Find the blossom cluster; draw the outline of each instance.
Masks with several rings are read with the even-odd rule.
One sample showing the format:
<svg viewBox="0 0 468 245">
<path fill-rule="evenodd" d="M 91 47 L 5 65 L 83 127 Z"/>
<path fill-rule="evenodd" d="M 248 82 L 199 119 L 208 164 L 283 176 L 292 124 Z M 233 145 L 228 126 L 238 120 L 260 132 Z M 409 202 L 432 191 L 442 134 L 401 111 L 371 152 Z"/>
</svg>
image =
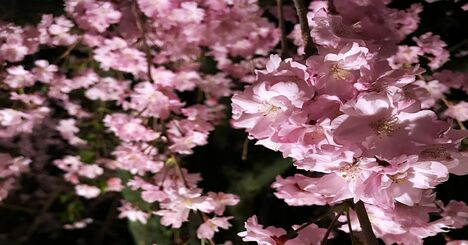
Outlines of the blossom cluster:
<svg viewBox="0 0 468 245">
<path fill-rule="evenodd" d="M 431 73 L 442 66 L 450 58 L 445 43 L 436 35 L 430 33 L 414 38 L 415 46 L 397 45 L 418 27 L 420 6 L 415 4 L 405 11 L 391 9 L 385 5 L 387 1 L 361 1 L 336 0 L 312 3 L 307 16 L 311 30 L 310 34 L 319 52 L 305 59 L 298 57 L 282 59 L 277 55 L 271 55 L 265 70 L 257 70 L 255 82 L 232 97 L 232 126 L 247 130 L 250 139 L 256 139 L 257 143 L 293 159 L 295 167 L 300 170 L 297 174 L 285 178 L 278 176 L 272 185 L 276 196 L 292 206 L 327 205 L 364 202 L 375 235 L 387 244 L 422 244 L 423 239 L 451 229 L 460 228 L 468 224 L 466 217 L 468 206 L 462 202 L 453 201 L 445 205 L 436 199 L 434 187 L 448 180 L 450 174 L 468 175 L 467 154 L 461 147 L 461 142 L 468 134 L 463 124 L 466 119 L 466 101 L 453 105 L 444 98 L 449 88 L 464 89 L 468 80 L 461 74 L 446 71 Z M 283 229 L 271 227 L 265 228 L 257 223 L 256 217 L 251 217 L 245 224 L 246 231 L 238 234 L 246 241 L 255 241 L 259 244 L 319 244 L 322 238 L 303 238 L 302 233 L 307 236 L 320 233 L 322 229 L 312 225 L 293 239 Z M 459 120 L 459 129 L 454 129 L 449 121 L 439 117 L 431 108 L 444 102 L 448 108 L 443 115 Z M 299 47 L 299 55 L 305 54 L 300 29 L 298 24 L 290 36 Z M 356 231 L 361 231 L 353 212 L 348 221 Z M 428 59 L 426 75 L 419 58 Z M 309 239 L 304 243 L 297 243 L 294 239 Z M 342 230 L 349 232 L 348 225 L 343 225 Z M 340 217 L 340 221 L 346 222 L 346 217 Z"/>
<path fill-rule="evenodd" d="M 279 30 L 264 17 L 256 1 L 232 0 L 221 1 L 189 0 L 156 1 L 150 0 L 116 1 L 98 0 L 65 0 L 63 15 L 55 16 L 46 13 L 36 25 L 20 26 L 10 23 L 0 23 L 0 47 L 2 108 L 0 112 L 0 138 L 16 147 L 20 153 L 34 160 L 47 153 L 28 150 L 24 145 L 14 143 L 17 136 L 38 134 L 47 123 L 56 131 L 51 137 L 61 137 L 69 149 L 52 162 L 64 173 L 65 180 L 74 186 L 76 194 L 89 200 L 106 192 L 135 191 L 144 202 L 153 204 L 151 209 L 143 210 L 138 204 L 123 200 L 119 217 L 144 223 L 153 215 L 160 216 L 162 225 L 179 228 L 188 220 L 190 212 L 198 212 L 203 219 L 197 233 L 198 238 L 211 240 L 219 229 L 228 229 L 231 217 L 222 216 L 226 206 L 236 205 L 240 200 L 236 195 L 224 193 L 205 192 L 196 185 L 201 179 L 199 174 L 190 173 L 182 166 L 184 157 L 193 153 L 193 148 L 207 144 L 209 134 L 223 118 L 224 106 L 218 102 L 222 98 L 232 94 L 233 80 L 253 81 L 253 69 L 264 65 L 264 58 L 276 45 L 279 39 Z M 2 154 L 0 199 L 5 198 L 16 177 L 27 169 L 30 159 Z M 68 229 L 81 228 L 93 220 L 84 219 L 64 227 Z M 206 58 L 217 64 L 211 70 L 205 71 Z M 60 55 L 52 58 L 41 54 L 52 50 Z M 44 139 L 44 145 L 53 139 Z"/>
</svg>

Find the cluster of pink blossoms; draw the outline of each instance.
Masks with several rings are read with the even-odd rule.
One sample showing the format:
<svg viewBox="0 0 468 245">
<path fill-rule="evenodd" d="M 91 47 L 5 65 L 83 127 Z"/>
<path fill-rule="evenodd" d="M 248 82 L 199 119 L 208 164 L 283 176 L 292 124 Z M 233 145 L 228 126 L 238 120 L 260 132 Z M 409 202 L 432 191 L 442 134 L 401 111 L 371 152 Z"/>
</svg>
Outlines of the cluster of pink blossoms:
<svg viewBox="0 0 468 245">
<path fill-rule="evenodd" d="M 46 152 L 33 151 L 26 145 L 14 144 L 16 137 L 38 134 L 46 124 L 55 129 L 55 137 L 59 136 L 70 145 L 69 150 L 53 163 L 64 172 L 65 180 L 75 187 L 76 194 L 88 199 L 95 198 L 105 192 L 117 192 L 130 189 L 140 194 L 143 201 L 155 204 L 151 210 L 142 210 L 137 203 L 122 201 L 120 217 L 144 223 L 153 215 L 160 216 L 162 225 L 179 228 L 188 220 L 190 212 L 198 212 L 203 219 L 197 233 L 199 239 L 212 239 L 216 231 L 230 227 L 229 220 L 233 217 L 223 217 L 225 207 L 237 204 L 240 199 L 233 194 L 206 192 L 196 186 L 201 177 L 181 167 L 184 156 L 192 154 L 194 147 L 207 144 L 208 135 L 223 117 L 224 106 L 218 100 L 231 94 L 232 80 L 254 81 L 253 70 L 264 65 L 266 59 L 257 57 L 266 56 L 278 43 L 279 31 L 264 17 L 256 1 L 232 0 L 144 0 L 122 1 L 90 0 L 65 0 L 65 15 L 56 16 L 45 14 L 37 25 L 23 27 L 8 23 L 0 23 L 0 60 L 2 67 L 0 88 L 3 97 L 8 98 L 0 110 L 0 138 L 17 148 L 20 153 L 32 159 L 47 159 Z M 25 158 L 4 155 L 2 162 L 0 200 L 6 196 L 16 177 L 27 168 L 30 161 Z M 63 54 L 51 59 L 37 59 L 41 51 L 55 49 Z M 203 72 L 204 60 L 208 57 L 216 62 L 215 71 Z M 81 228 L 93 220 L 84 219 L 76 223 L 67 225 L 67 229 Z M 86 140 L 89 130 L 104 131 L 93 135 L 96 142 Z M 93 152 L 90 159 L 81 159 L 82 152 Z M 183 93 L 199 98 L 195 101 L 184 97 Z M 43 139 L 44 145 L 58 139 Z M 105 145 L 112 141 L 116 148 Z M 239 63 L 233 57 L 242 59 Z M 99 185 L 104 180 L 105 186 Z"/>
<path fill-rule="evenodd" d="M 423 238 L 467 225 L 468 206 L 462 202 L 453 201 L 445 205 L 435 199 L 434 187 L 448 180 L 450 174 L 468 175 L 468 154 L 460 149 L 460 143 L 468 134 L 461 123 L 466 120 L 466 102 L 450 105 L 444 115 L 460 120 L 461 130 L 453 129 L 447 120 L 441 120 L 431 107 L 446 100 L 444 93 L 450 88 L 466 88 L 467 79 L 445 71 L 424 77 L 419 64 L 419 57 L 426 57 L 429 68 L 435 70 L 449 59 L 446 45 L 438 36 L 428 33 L 413 39 L 417 46 L 397 46 L 405 37 L 416 29 L 421 6 L 413 5 L 408 11 L 399 11 L 388 8 L 385 1 L 365 1 L 333 0 L 333 10 L 327 10 L 327 2 L 312 2 L 307 15 L 313 41 L 318 46 L 318 53 L 302 61 L 299 57 L 282 60 L 278 55 L 272 55 L 266 65 L 266 70 L 257 71 L 255 83 L 232 97 L 233 127 L 245 129 L 257 143 L 293 159 L 300 173 L 285 178 L 278 176 L 272 186 L 276 196 L 292 206 L 317 205 L 337 205 L 348 201 L 364 203 L 375 234 L 387 244 L 422 244 Z M 318 244 L 323 237 L 317 237 L 324 229 L 313 226 L 300 230 L 295 238 L 287 235 L 285 230 L 273 227 L 263 228 L 253 216 L 245 223 L 246 231 L 238 234 L 246 241 L 255 241 L 259 244 Z M 299 25 L 291 35 L 297 45 L 303 45 Z M 349 221 L 356 231 L 361 231 L 356 215 L 352 210 Z M 298 54 L 303 54 L 304 47 L 299 47 Z M 348 226 L 344 224 L 342 230 L 349 232 Z M 346 223 L 346 215 L 338 219 Z"/>
</svg>

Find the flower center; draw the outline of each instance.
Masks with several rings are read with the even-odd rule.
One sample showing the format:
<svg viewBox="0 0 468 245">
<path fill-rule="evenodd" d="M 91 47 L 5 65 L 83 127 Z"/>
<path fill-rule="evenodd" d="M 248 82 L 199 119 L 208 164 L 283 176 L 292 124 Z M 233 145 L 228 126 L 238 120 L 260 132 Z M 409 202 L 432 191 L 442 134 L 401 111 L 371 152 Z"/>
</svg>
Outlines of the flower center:
<svg viewBox="0 0 468 245">
<path fill-rule="evenodd" d="M 335 79 L 345 80 L 349 75 L 350 72 L 346 70 L 341 68 L 338 64 L 335 64 L 330 67 L 330 72 L 329 72 L 331 76 Z"/>
<path fill-rule="evenodd" d="M 406 173 L 398 173 L 396 174 L 387 176 L 395 183 L 400 184 L 401 184 L 405 182 L 407 180 L 405 179 L 407 175 Z"/>
<path fill-rule="evenodd" d="M 352 164 L 350 163 L 345 165 L 339 169 L 339 173 L 337 173 L 339 176 L 348 181 L 349 181 L 357 177 L 361 171 L 361 170 L 358 166 L 358 164 Z"/>
<path fill-rule="evenodd" d="M 397 125 L 398 119 L 396 118 L 392 118 L 390 119 L 382 119 L 375 121 L 370 124 L 371 128 L 378 134 L 376 135 L 382 135 L 389 136 L 397 129 Z"/>
<path fill-rule="evenodd" d="M 273 114 L 279 111 L 280 111 L 281 108 L 277 106 L 269 104 L 266 107 L 266 109 L 263 114 L 263 116 L 266 116 L 273 113 Z"/>
</svg>

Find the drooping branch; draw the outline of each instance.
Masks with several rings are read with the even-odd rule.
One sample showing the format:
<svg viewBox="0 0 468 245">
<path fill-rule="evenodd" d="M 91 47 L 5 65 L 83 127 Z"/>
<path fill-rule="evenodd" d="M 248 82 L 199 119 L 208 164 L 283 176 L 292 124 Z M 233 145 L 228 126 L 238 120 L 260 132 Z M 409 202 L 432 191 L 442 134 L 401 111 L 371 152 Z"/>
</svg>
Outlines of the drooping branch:
<svg viewBox="0 0 468 245">
<path fill-rule="evenodd" d="M 143 16 L 136 1 L 136 0 L 133 1 L 132 10 L 133 14 L 136 20 L 136 25 L 141 35 L 141 38 L 145 54 L 147 65 L 147 75 L 150 82 L 154 83 L 154 80 L 151 73 L 152 61 L 153 58 L 151 52 L 151 48 L 148 44 L 146 23 L 142 20 Z"/>
<path fill-rule="evenodd" d="M 281 33 L 281 58 L 283 59 L 288 57 L 288 51 L 287 40 L 286 36 L 285 23 L 283 11 L 283 0 L 276 0 L 277 6 L 277 11 L 279 26 Z"/>
<path fill-rule="evenodd" d="M 312 55 L 317 53 L 317 49 L 315 45 L 312 40 L 307 18 L 307 9 L 304 4 L 303 0 L 293 0 L 296 10 L 298 17 L 301 30 L 301 34 L 304 42 L 304 46 L 305 58 L 307 58 L 311 56 Z"/>
</svg>

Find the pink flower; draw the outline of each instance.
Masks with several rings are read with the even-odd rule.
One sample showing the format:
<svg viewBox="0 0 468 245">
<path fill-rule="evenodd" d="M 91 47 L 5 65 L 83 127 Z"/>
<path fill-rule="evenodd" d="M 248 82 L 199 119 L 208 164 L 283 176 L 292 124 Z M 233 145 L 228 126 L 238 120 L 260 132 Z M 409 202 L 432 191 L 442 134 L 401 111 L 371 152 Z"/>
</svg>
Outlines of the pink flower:
<svg viewBox="0 0 468 245">
<path fill-rule="evenodd" d="M 146 224 L 148 219 L 150 215 L 137 208 L 129 202 L 123 200 L 121 201 L 122 205 L 117 209 L 120 211 L 118 218 L 126 218 L 131 221 L 134 222 L 139 222 L 143 224 Z"/>
<path fill-rule="evenodd" d="M 140 147 L 128 144 L 121 144 L 111 153 L 116 157 L 116 161 L 114 162 L 114 166 L 119 169 L 126 170 L 133 174 L 143 175 L 147 172 L 156 173 L 160 171 L 164 165 L 162 161 L 160 161 L 153 159 L 155 152 L 144 153 L 142 147 Z"/>
<path fill-rule="evenodd" d="M 160 15 L 165 15 L 170 12 L 170 9 L 175 6 L 174 5 L 170 0 L 138 0 L 138 3 L 139 7 L 144 14 L 149 17 L 157 17 Z"/>
<path fill-rule="evenodd" d="M 97 197 L 100 193 L 101 192 L 99 188 L 93 186 L 82 184 L 80 185 L 76 185 L 75 188 L 76 194 L 79 196 L 85 197 L 87 199 L 91 199 Z"/>
<path fill-rule="evenodd" d="M 227 229 L 231 226 L 228 221 L 228 220 L 234 218 L 231 216 L 229 217 L 215 217 L 208 219 L 202 224 L 201 224 L 197 230 L 197 237 L 200 239 L 211 239 L 214 237 L 214 233 L 219 231 L 219 228 Z"/>
<path fill-rule="evenodd" d="M 313 76 L 312 83 L 316 87 L 319 94 L 335 95 L 343 99 L 348 99 L 353 96 L 356 92 L 353 86 L 360 74 L 360 68 L 368 68 L 368 61 L 372 55 L 368 54 L 369 50 L 365 47 L 360 46 L 358 43 L 351 43 L 341 48 L 337 53 L 329 53 L 323 56 L 313 56 L 307 60 L 308 68 L 309 73 Z"/>
<path fill-rule="evenodd" d="M 455 105 L 449 105 L 448 109 L 444 112 L 444 115 L 455 119 L 461 122 L 468 120 L 468 102 L 462 101 Z"/>
<path fill-rule="evenodd" d="M 59 125 L 57 126 L 57 130 L 59 131 L 63 138 L 67 140 L 71 145 L 82 145 L 87 143 L 83 140 L 76 136 L 76 135 L 79 131 L 79 127 L 76 127 L 76 120 L 74 119 L 64 119 L 59 121 Z"/>
<path fill-rule="evenodd" d="M 437 80 L 428 81 L 428 82 L 421 80 L 417 80 L 417 81 L 413 83 L 413 84 L 426 91 L 428 92 L 426 93 L 422 93 L 421 90 L 418 94 L 418 98 L 421 102 L 421 107 L 426 109 L 434 106 L 438 100 L 443 98 L 445 97 L 444 93 L 449 92 L 449 87 L 442 83 Z"/>
<path fill-rule="evenodd" d="M 58 46 L 62 45 L 67 46 L 72 44 L 78 40 L 78 36 L 74 34 L 71 34 L 71 30 L 74 26 L 73 22 L 63 16 L 55 17 L 55 18 L 51 15 L 43 15 L 41 21 L 37 26 L 39 33 L 39 42 L 42 44 L 46 44 L 52 46 Z"/>
<path fill-rule="evenodd" d="M 180 228 L 183 222 L 187 221 L 189 214 L 191 210 L 200 210 L 201 212 L 208 213 L 213 212 L 215 207 L 212 199 L 205 196 L 202 196 L 199 190 L 193 189 L 187 189 L 182 187 L 177 190 L 168 193 L 168 199 L 160 203 L 161 210 L 154 212 L 154 214 L 161 216 L 161 224 L 167 226 L 171 226 L 174 228 Z"/>
<path fill-rule="evenodd" d="M 467 225 L 468 223 L 468 207 L 464 202 L 460 201 L 450 200 L 450 201 L 443 209 L 441 216 L 445 219 L 453 221 L 453 222 L 452 226 L 457 229 L 461 228 Z"/>
<path fill-rule="evenodd" d="M 24 46 L 17 43 L 12 42 L 8 42 L 3 44 L 0 46 L 0 54 L 2 57 L 2 59 L 12 62 L 17 62 L 23 60 L 24 58 L 28 53 L 28 48 Z"/>
<path fill-rule="evenodd" d="M 93 219 L 91 218 L 88 218 L 80 220 L 74 222 L 70 224 L 66 224 L 62 227 L 65 229 L 70 230 L 80 229 L 85 228 L 85 227 L 93 222 Z"/>
<path fill-rule="evenodd" d="M 443 41 L 442 41 L 438 35 L 433 35 L 430 31 L 417 38 L 413 38 L 413 39 L 423 52 L 430 55 L 426 57 L 429 59 L 429 67 L 434 70 L 440 67 L 449 60 L 449 52 L 444 48 L 448 45 Z"/>
<path fill-rule="evenodd" d="M 434 112 L 427 110 L 420 111 L 416 113 L 400 111 L 387 96 L 369 93 L 343 106 L 345 114 L 333 120 L 332 124 L 334 139 L 340 144 L 360 147 L 366 156 L 372 156 L 376 155 L 390 158 L 398 156 L 402 154 L 410 154 L 421 149 L 421 145 L 430 143 L 437 138 L 439 134 L 447 129 L 448 125 L 444 122 L 438 121 Z"/>
<path fill-rule="evenodd" d="M 195 2 L 185 2 L 181 3 L 180 8 L 174 9 L 170 15 L 169 16 L 169 20 L 172 21 L 183 23 L 199 23 L 203 20 L 205 13 L 203 9 L 199 8 L 198 9 L 198 4 Z"/>
<path fill-rule="evenodd" d="M 53 162 L 57 167 L 66 172 L 65 177 L 66 180 L 74 184 L 79 184 L 79 177 L 85 177 L 91 179 L 93 179 L 103 174 L 103 169 L 99 166 L 95 164 L 86 164 L 80 161 L 79 157 L 73 156 L 66 156 L 62 159 L 58 159 Z"/>
<path fill-rule="evenodd" d="M 17 88 L 21 88 L 28 87 L 34 85 L 36 78 L 32 73 L 26 70 L 25 70 L 23 66 L 13 66 L 15 67 L 11 67 L 7 68 L 7 72 L 8 74 L 4 80 L 5 83 L 12 88 L 16 89 Z"/>
<path fill-rule="evenodd" d="M 420 20 L 419 13 L 423 11 L 423 7 L 420 3 L 416 3 L 411 5 L 408 9 L 404 10 L 394 11 L 393 10 L 390 18 L 393 20 L 393 24 L 396 26 L 398 34 L 399 34 L 401 39 L 403 39 L 409 34 L 415 31 L 418 27 Z"/>
<path fill-rule="evenodd" d="M 106 116 L 103 121 L 106 126 L 122 140 L 127 142 L 130 141 L 151 141 L 159 137 L 159 133 L 157 133 L 149 129 L 142 125 L 142 120 L 138 118 L 135 118 L 126 114 L 120 113 L 114 113 L 114 114 Z"/>
<path fill-rule="evenodd" d="M 125 81 L 117 80 L 111 77 L 105 77 L 100 80 L 93 86 L 87 89 L 85 93 L 86 97 L 92 100 L 99 100 L 104 101 L 115 100 L 119 102 L 123 101 L 124 97 L 127 92 L 129 85 L 129 81 Z"/>
<path fill-rule="evenodd" d="M 305 119 L 301 114 L 301 108 L 306 99 L 304 94 L 295 83 L 289 82 L 281 82 L 271 85 L 265 82 L 262 82 L 246 89 L 243 94 L 234 95 L 232 99 L 233 113 L 233 126 L 237 128 L 245 128 L 249 131 L 251 135 L 257 138 L 264 138 L 272 135 L 276 126 L 286 123 L 290 120 L 297 121 L 305 121 Z"/>
<path fill-rule="evenodd" d="M 423 195 L 424 190 L 433 188 L 438 184 L 442 183 L 448 179 L 448 171 L 447 167 L 440 163 L 434 161 L 418 162 L 418 156 L 402 156 L 389 162 L 381 161 L 386 166 L 379 171 L 372 174 L 364 183 L 362 189 L 362 194 L 366 203 L 371 203 L 386 208 L 393 208 L 395 202 L 399 202 L 409 206 L 413 206 L 420 202 Z"/>
<path fill-rule="evenodd" d="M 104 70 L 109 70 L 110 68 L 121 71 L 131 73 L 135 75 L 142 73 L 146 73 L 147 64 L 144 53 L 137 49 L 130 47 L 127 42 L 123 38 L 115 37 L 111 39 L 105 39 L 102 45 L 98 46 L 94 51 L 94 59 L 100 63 L 100 67 Z"/>
<path fill-rule="evenodd" d="M 408 67 L 413 65 L 419 62 L 419 56 L 422 56 L 424 53 L 419 46 L 414 46 L 400 45 L 399 44 L 397 53 L 388 59 L 391 67 L 393 68 Z"/>
<path fill-rule="evenodd" d="M 173 120 L 168 123 L 167 135 L 169 139 L 172 143 L 169 147 L 170 151 L 176 152 L 180 154 L 193 154 L 192 148 L 196 146 L 204 145 L 208 143 L 208 133 L 213 129 L 211 125 L 207 123 L 188 120 Z"/>
<path fill-rule="evenodd" d="M 217 193 L 213 192 L 208 192 L 208 196 L 213 200 L 215 206 L 214 213 L 217 215 L 221 215 L 224 213 L 226 205 L 227 206 L 233 206 L 237 205 L 240 200 L 239 197 L 233 194 L 229 194 L 221 192 Z"/>
<path fill-rule="evenodd" d="M 301 245 L 305 244 L 318 245 L 322 243 L 322 240 L 327 230 L 322 228 L 320 228 L 315 224 L 309 224 L 308 226 L 298 232 L 298 236 L 293 239 L 286 241 L 285 245 Z M 294 225 L 293 228 L 295 230 L 301 226 L 298 225 Z M 333 238 L 333 234 L 330 234 L 328 238 L 330 239 Z"/>
<path fill-rule="evenodd" d="M 95 31 L 99 32 L 103 32 L 112 24 L 118 23 L 120 19 L 122 14 L 116 10 L 112 3 L 108 2 L 88 1 L 79 1 L 73 6 L 68 5 L 67 11 L 71 13 L 75 18 L 75 20 L 81 28 Z"/>
<path fill-rule="evenodd" d="M 168 195 L 164 192 L 162 187 L 149 184 L 144 184 L 142 187 L 143 190 L 141 194 L 142 199 L 148 203 L 159 202 L 166 200 L 168 197 Z"/>
<path fill-rule="evenodd" d="M 131 101 L 125 104 L 124 103 L 124 108 L 130 108 L 135 110 L 139 112 L 143 116 L 150 117 L 154 117 L 164 119 L 168 117 L 171 112 L 178 112 L 179 108 L 184 105 L 179 99 L 174 92 L 164 88 L 158 86 L 149 82 L 143 82 L 136 85 L 131 95 Z"/>
<path fill-rule="evenodd" d="M 4 180 L 8 178 L 11 178 L 18 177 L 24 172 L 28 171 L 31 160 L 27 158 L 21 156 L 14 158 L 10 155 L 5 153 L 0 153 L 0 179 Z"/>
<path fill-rule="evenodd" d="M 243 238 L 241 239 L 246 242 L 256 242 L 260 245 L 277 245 L 277 239 L 278 239 L 286 234 L 286 232 L 284 229 L 271 226 L 263 229 L 263 225 L 258 224 L 257 217 L 254 215 L 248 219 L 245 223 L 245 227 L 246 231 L 238 233 L 239 236 Z"/>
<path fill-rule="evenodd" d="M 47 84 L 51 82 L 58 71 L 58 67 L 55 65 L 51 64 L 46 60 L 39 60 L 35 61 L 35 67 L 32 69 L 32 73 L 36 76 L 37 80 Z"/>
<path fill-rule="evenodd" d="M 116 177 L 112 177 L 112 178 L 107 179 L 106 184 L 107 184 L 106 191 L 114 191 L 119 192 L 125 187 L 122 185 L 122 181 L 121 179 Z"/>
</svg>

